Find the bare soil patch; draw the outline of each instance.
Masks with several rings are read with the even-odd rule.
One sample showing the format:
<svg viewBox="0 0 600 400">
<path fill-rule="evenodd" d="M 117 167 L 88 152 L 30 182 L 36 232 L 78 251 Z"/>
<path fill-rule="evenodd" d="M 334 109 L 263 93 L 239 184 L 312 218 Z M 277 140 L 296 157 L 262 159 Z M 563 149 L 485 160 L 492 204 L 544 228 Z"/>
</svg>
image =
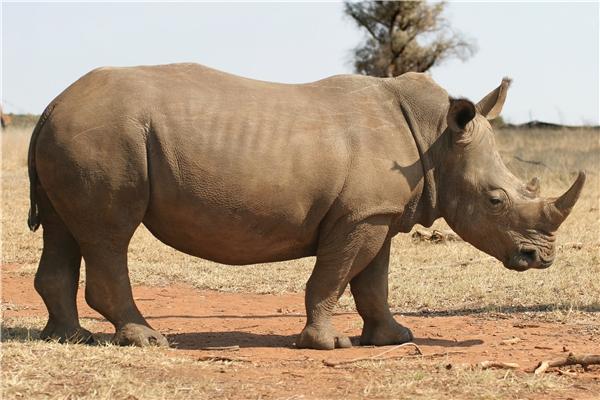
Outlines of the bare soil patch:
<svg viewBox="0 0 600 400">
<path fill-rule="evenodd" d="M 418 357 L 410 346 L 385 354 L 399 359 L 383 361 L 370 360 L 334 368 L 324 366 L 324 361 L 341 361 L 377 355 L 392 347 L 356 347 L 331 351 L 299 350 L 294 348 L 295 339 L 305 321 L 303 295 L 298 293 L 272 295 L 244 293 L 227 293 L 197 289 L 181 284 L 158 287 L 138 286 L 133 289 L 136 302 L 153 326 L 167 336 L 172 345 L 170 350 L 152 349 L 156 353 L 165 353 L 170 357 L 213 362 L 213 368 L 191 368 L 184 364 L 171 371 L 168 376 L 209 379 L 212 383 L 227 382 L 226 388 L 233 397 L 246 397 L 243 393 L 234 391 L 236 386 L 267 384 L 260 389 L 262 397 L 279 398 L 300 395 L 306 398 L 344 398 L 358 386 L 368 395 L 377 385 L 368 390 L 370 380 L 421 370 L 425 375 L 467 370 L 481 361 L 495 361 L 519 363 L 518 371 L 498 371 L 494 373 L 529 376 L 539 361 L 567 356 L 568 352 L 579 353 L 598 353 L 600 349 L 600 328 L 595 317 L 557 324 L 522 314 L 432 315 L 396 315 L 397 319 L 412 329 L 423 355 Z M 2 269 L 2 300 L 5 335 L 20 329 L 17 322 L 33 318 L 46 319 L 46 307 L 33 289 L 32 276 L 18 273 L 18 266 L 4 265 Z M 580 367 L 557 368 L 547 374 L 568 376 L 554 389 L 542 386 L 525 394 L 525 398 L 596 398 L 600 392 L 600 366 L 591 366 L 586 372 Z M 81 289 L 78 299 L 80 315 L 88 328 L 106 340 L 113 331 L 112 326 L 86 304 Z M 362 324 L 355 311 L 335 314 L 334 322 L 337 328 L 351 336 L 356 345 Z M 491 381 L 491 398 L 495 398 L 494 385 L 498 378 Z M 239 345 L 239 349 L 205 349 Z M 385 391 L 375 391 L 379 397 L 388 397 Z M 29 334 L 33 339 L 40 331 L 32 330 Z M 436 375 L 437 384 L 445 381 Z M 499 389 L 497 395 L 508 394 Z M 113 347 L 115 353 L 123 350 Z M 236 367 L 230 371 L 227 365 Z"/>
</svg>

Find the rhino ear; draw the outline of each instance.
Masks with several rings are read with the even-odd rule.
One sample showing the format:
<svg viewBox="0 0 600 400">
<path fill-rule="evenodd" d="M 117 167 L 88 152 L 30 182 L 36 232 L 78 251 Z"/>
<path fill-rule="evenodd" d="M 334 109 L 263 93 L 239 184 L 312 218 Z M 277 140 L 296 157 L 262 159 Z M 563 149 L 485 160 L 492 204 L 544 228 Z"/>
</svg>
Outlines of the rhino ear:
<svg viewBox="0 0 600 400">
<path fill-rule="evenodd" d="M 471 133 L 466 128 L 467 124 L 475 117 L 476 113 L 475 105 L 470 101 L 466 99 L 454 99 L 450 98 L 450 104 L 447 116 L 447 122 L 448 126 L 453 133 L 453 138 L 457 144 L 465 145 L 471 141 Z"/>
<path fill-rule="evenodd" d="M 449 128 L 454 132 L 459 133 L 464 131 L 467 125 L 476 115 L 476 109 L 474 104 L 470 101 L 466 99 L 456 99 L 450 98 L 450 104 L 447 116 L 447 123 Z"/>
<path fill-rule="evenodd" d="M 511 83 L 511 78 L 504 77 L 501 83 L 498 87 L 488 94 L 481 100 L 477 103 L 476 107 L 478 112 L 484 116 L 489 120 L 494 119 L 499 116 L 502 110 L 506 97 L 508 89 Z"/>
</svg>

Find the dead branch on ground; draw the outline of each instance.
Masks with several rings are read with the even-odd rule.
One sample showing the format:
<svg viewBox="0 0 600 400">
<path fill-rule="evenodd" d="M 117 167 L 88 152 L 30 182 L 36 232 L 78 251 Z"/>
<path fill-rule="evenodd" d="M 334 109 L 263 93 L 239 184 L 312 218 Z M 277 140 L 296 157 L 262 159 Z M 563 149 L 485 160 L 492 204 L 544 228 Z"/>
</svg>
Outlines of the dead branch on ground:
<svg viewBox="0 0 600 400">
<path fill-rule="evenodd" d="M 528 160 L 524 159 L 519 156 L 514 156 L 513 158 L 521 162 L 527 163 L 535 165 L 540 165 L 549 169 L 551 169 L 551 168 L 547 166 L 544 162 L 535 160 Z"/>
<path fill-rule="evenodd" d="M 251 360 L 244 358 L 229 357 L 221 356 L 210 355 L 208 356 L 202 356 L 197 359 L 197 361 L 219 362 L 252 362 Z"/>
<path fill-rule="evenodd" d="M 486 256 L 486 257 L 477 258 L 475 259 L 451 262 L 440 264 L 430 266 L 433 267 L 449 267 L 458 266 L 463 267 L 468 265 L 487 261 L 492 260 L 494 260 L 494 258 L 490 256 Z"/>
<path fill-rule="evenodd" d="M 557 367 L 576 365 L 581 365 L 585 370 L 590 365 L 600 365 L 600 355 L 575 355 L 571 353 L 565 358 L 551 360 L 541 361 L 535 369 L 533 374 L 538 375 L 543 374 L 548 368 Z"/>
<path fill-rule="evenodd" d="M 477 366 L 484 370 L 487 369 L 493 368 L 504 369 L 517 369 L 520 367 L 519 364 L 515 363 L 511 363 L 496 361 L 483 361 L 479 363 L 478 362 Z"/>
<path fill-rule="evenodd" d="M 235 345 L 231 346 L 213 346 L 199 348 L 202 350 L 211 351 L 236 351 L 240 349 L 240 346 L 238 345 Z"/>
<path fill-rule="evenodd" d="M 378 354 L 368 357 L 361 357 L 348 360 L 338 361 L 331 361 L 323 360 L 324 365 L 330 367 L 338 367 L 338 366 L 350 364 L 362 361 L 381 360 L 387 360 L 401 357 L 405 357 L 405 355 L 401 356 L 396 356 L 381 358 L 384 355 L 391 352 L 396 350 L 399 348 L 407 346 L 414 346 L 415 349 L 418 355 L 423 355 L 423 354 L 419 346 L 412 342 L 408 342 L 392 347 L 392 348 Z"/>
<path fill-rule="evenodd" d="M 412 237 L 414 241 L 422 242 L 441 243 L 452 241 L 462 241 L 462 239 L 455 233 L 451 230 L 432 230 L 418 229 L 413 232 Z"/>
</svg>

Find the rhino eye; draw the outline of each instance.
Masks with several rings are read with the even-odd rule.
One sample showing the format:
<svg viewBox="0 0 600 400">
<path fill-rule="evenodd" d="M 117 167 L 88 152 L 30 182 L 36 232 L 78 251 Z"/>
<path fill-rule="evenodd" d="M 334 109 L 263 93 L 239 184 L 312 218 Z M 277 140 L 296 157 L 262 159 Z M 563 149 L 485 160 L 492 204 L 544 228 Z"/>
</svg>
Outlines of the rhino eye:
<svg viewBox="0 0 600 400">
<path fill-rule="evenodd" d="M 497 189 L 491 191 L 487 193 L 488 202 L 490 208 L 492 212 L 497 213 L 504 211 L 509 203 L 508 195 L 501 189 Z"/>
</svg>

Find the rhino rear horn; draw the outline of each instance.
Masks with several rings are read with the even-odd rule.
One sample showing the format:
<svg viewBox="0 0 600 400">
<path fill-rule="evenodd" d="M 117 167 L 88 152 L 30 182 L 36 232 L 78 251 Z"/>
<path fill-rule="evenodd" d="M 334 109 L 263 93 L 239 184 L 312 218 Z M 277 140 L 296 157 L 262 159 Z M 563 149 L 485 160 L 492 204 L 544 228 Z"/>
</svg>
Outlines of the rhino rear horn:
<svg viewBox="0 0 600 400">
<path fill-rule="evenodd" d="M 527 184 L 526 189 L 534 195 L 539 197 L 540 191 L 540 179 L 537 177 L 533 177 L 529 183 Z"/>
<path fill-rule="evenodd" d="M 557 229 L 567 217 L 570 213 L 575 204 L 579 198 L 586 179 L 586 175 L 583 171 L 579 171 L 578 177 L 571 187 L 560 197 L 550 201 L 550 207 L 551 211 L 550 216 L 551 220 L 551 224 L 554 229 Z"/>
<path fill-rule="evenodd" d="M 499 86 L 488 94 L 476 104 L 477 111 L 489 120 L 497 118 L 501 112 L 507 95 L 508 89 L 512 81 L 510 78 L 505 77 Z"/>
</svg>

